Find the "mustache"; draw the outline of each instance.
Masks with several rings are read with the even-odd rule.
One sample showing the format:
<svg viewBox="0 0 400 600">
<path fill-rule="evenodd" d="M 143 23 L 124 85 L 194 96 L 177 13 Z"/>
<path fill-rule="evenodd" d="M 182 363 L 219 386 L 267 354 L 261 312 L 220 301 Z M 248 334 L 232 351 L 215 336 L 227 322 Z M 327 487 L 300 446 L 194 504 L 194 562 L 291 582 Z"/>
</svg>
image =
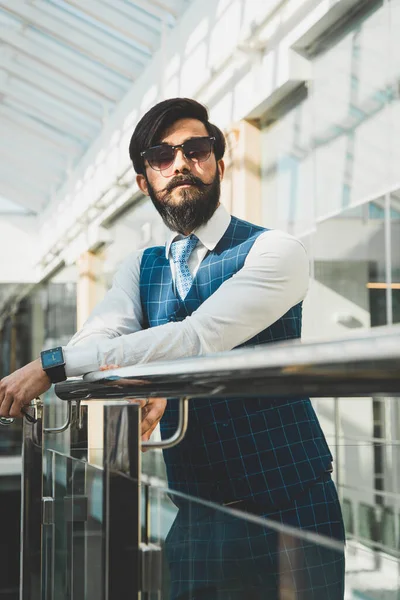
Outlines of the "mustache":
<svg viewBox="0 0 400 600">
<path fill-rule="evenodd" d="M 163 190 L 168 193 L 183 182 L 192 184 L 200 188 L 208 187 L 214 184 L 209 182 L 209 184 L 204 182 L 199 178 L 191 174 L 186 175 L 178 177 L 178 176 L 173 178 Z"/>
</svg>

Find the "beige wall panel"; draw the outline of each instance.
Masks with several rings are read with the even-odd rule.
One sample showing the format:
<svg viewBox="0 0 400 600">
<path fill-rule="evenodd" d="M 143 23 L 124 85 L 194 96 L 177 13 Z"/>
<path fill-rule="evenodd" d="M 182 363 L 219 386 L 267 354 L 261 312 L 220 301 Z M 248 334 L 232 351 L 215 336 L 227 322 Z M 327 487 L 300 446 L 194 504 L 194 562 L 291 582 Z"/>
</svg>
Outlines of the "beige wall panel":
<svg viewBox="0 0 400 600">
<path fill-rule="evenodd" d="M 81 328 L 98 302 L 103 298 L 106 291 L 103 276 L 103 268 L 104 258 L 102 254 L 95 254 L 90 252 L 86 252 L 80 256 L 77 262 L 78 269 L 77 296 L 77 326 L 78 330 Z M 103 402 L 89 401 L 88 406 L 88 459 L 91 464 L 102 464 L 103 434 Z"/>
<path fill-rule="evenodd" d="M 231 152 L 232 156 L 229 176 L 230 194 L 230 211 L 237 217 L 257 224 L 261 224 L 262 215 L 261 204 L 261 171 L 260 167 L 261 149 L 261 137 L 260 130 L 255 122 L 241 121 L 236 127 L 232 129 L 233 139 L 236 143 L 232 145 Z"/>
</svg>

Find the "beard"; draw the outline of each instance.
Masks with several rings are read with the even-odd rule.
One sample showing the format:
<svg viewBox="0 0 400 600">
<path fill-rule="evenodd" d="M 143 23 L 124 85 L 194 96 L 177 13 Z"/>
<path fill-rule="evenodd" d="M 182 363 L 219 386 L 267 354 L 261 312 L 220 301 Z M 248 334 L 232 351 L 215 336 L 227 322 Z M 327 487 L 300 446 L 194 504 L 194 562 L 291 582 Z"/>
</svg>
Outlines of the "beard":
<svg viewBox="0 0 400 600">
<path fill-rule="evenodd" d="M 172 230 L 183 234 L 190 233 L 202 225 L 206 224 L 214 213 L 218 205 L 220 197 L 220 178 L 218 168 L 213 181 L 209 184 L 204 183 L 201 179 L 191 174 L 183 175 L 174 177 L 168 184 L 162 192 L 156 192 L 147 179 L 147 183 L 149 195 L 155 207 L 162 218 L 165 225 Z M 188 188 L 181 188 L 179 193 L 181 198 L 177 199 L 172 198 L 172 190 L 182 181 L 189 182 L 194 185 Z"/>
</svg>

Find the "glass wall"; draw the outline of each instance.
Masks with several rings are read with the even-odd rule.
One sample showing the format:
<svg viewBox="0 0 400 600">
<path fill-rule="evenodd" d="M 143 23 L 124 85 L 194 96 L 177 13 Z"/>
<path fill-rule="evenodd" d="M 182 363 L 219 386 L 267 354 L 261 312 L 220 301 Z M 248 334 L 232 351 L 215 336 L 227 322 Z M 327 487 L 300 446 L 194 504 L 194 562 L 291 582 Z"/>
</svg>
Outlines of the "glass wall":
<svg viewBox="0 0 400 600">
<path fill-rule="evenodd" d="M 302 239 L 308 251 L 311 265 L 311 284 L 304 306 L 303 339 L 319 338 L 332 339 L 367 328 L 400 322 L 400 182 L 397 171 L 400 155 L 400 139 L 398 135 L 400 108 L 398 85 L 400 66 L 398 26 L 400 22 L 400 0 L 374 4 L 375 8 L 354 20 L 333 38 L 318 47 L 324 50 L 311 58 L 312 76 L 307 93 L 278 120 L 270 124 L 268 115 L 261 121 L 262 161 L 263 223 L 266 227 L 283 229 Z M 386 551 L 395 552 L 390 532 L 395 533 L 400 525 L 399 445 L 400 427 L 398 403 L 389 398 L 315 399 L 315 405 L 335 458 L 335 475 L 342 501 L 348 531 L 373 546 L 374 541 L 382 540 Z"/>
<path fill-rule="evenodd" d="M 389 324 L 399 320 L 398 304 L 400 248 L 399 229 L 400 203 L 398 197 L 400 187 L 397 172 L 400 144 L 397 132 L 400 109 L 397 86 L 400 64 L 396 51 L 397 40 L 396 23 L 400 21 L 400 1 L 394 0 L 381 6 L 355 22 L 333 40 L 324 52 L 310 59 L 313 73 L 307 97 L 276 122 L 262 129 L 263 158 L 262 162 L 264 219 L 265 225 L 286 230 L 303 239 L 309 251 L 314 278 L 309 303 L 318 303 L 320 322 L 310 322 L 305 313 L 304 336 L 344 334 L 345 329 Z"/>
</svg>

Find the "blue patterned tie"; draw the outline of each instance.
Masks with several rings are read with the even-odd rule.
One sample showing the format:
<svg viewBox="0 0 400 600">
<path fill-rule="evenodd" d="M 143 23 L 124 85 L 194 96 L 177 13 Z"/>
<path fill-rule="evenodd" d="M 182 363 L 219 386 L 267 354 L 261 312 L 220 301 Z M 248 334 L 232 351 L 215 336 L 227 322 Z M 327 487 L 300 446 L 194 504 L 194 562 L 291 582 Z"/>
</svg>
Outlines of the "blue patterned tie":
<svg viewBox="0 0 400 600">
<path fill-rule="evenodd" d="M 191 253 L 195 247 L 199 239 L 193 234 L 192 235 L 172 243 L 171 248 L 171 253 L 175 268 L 176 287 L 179 295 L 183 301 L 191 287 L 193 280 L 188 265 L 188 260 Z"/>
</svg>

